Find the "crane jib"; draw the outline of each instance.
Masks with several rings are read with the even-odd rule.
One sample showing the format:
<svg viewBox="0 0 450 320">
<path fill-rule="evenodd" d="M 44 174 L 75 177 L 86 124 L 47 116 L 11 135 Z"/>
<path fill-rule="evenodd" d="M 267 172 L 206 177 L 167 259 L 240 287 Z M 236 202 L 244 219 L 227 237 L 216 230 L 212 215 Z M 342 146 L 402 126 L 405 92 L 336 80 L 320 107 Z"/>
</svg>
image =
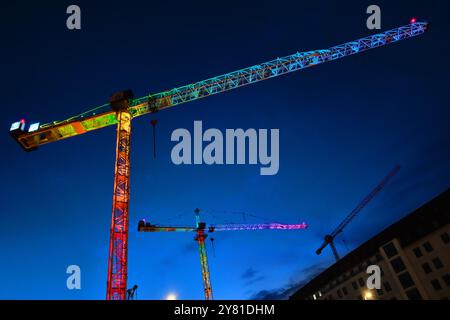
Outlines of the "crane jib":
<svg viewBox="0 0 450 320">
<path fill-rule="evenodd" d="M 128 111 L 133 118 L 167 108 L 206 97 L 299 70 L 352 55 L 423 34 L 428 28 L 428 22 L 415 22 L 401 27 L 322 50 L 300 52 L 247 68 L 159 93 L 150 95 L 135 99 L 130 98 Z M 91 131 L 112 125 L 117 124 L 117 112 L 111 109 L 111 104 L 106 104 L 94 109 L 92 112 L 86 112 L 66 120 L 39 125 L 38 123 L 32 124 L 27 128 L 23 119 L 12 124 L 10 131 L 11 136 L 17 141 L 24 150 L 31 151 L 41 145 L 75 136 Z"/>
</svg>

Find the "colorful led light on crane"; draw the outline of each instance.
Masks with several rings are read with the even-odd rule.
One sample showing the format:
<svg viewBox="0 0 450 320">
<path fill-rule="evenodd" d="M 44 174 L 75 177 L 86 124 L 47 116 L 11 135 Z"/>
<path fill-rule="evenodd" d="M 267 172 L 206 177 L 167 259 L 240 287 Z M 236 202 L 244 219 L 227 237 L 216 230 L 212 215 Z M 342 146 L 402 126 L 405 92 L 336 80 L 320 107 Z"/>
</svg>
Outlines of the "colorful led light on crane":
<svg viewBox="0 0 450 320">
<path fill-rule="evenodd" d="M 28 132 L 33 132 L 38 130 L 39 128 L 40 123 L 38 122 L 39 123 L 34 123 L 30 125 Z"/>
<path fill-rule="evenodd" d="M 256 224 L 233 224 L 213 225 L 209 226 L 208 230 L 209 232 L 218 231 L 226 231 L 249 230 L 265 230 L 269 229 L 274 230 L 292 230 L 305 229 L 309 226 L 304 222 L 300 224 L 282 224 L 278 223 Z"/>
<path fill-rule="evenodd" d="M 20 128 L 21 124 L 21 122 L 16 122 L 12 123 L 12 124 L 10 128 L 10 131 L 16 130 Z"/>
<path fill-rule="evenodd" d="M 13 131 L 19 129 L 23 131 L 24 131 L 25 127 L 25 119 L 21 118 L 23 119 L 20 119 L 19 121 L 12 123 L 11 128 L 10 126 L 10 131 Z"/>
</svg>

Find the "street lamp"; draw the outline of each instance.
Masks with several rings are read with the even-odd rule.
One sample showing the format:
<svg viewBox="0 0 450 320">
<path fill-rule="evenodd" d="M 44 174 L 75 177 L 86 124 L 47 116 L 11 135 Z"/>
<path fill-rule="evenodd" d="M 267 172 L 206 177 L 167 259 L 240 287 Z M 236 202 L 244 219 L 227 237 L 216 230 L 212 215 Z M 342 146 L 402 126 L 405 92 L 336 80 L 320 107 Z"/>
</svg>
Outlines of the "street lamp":
<svg viewBox="0 0 450 320">
<path fill-rule="evenodd" d="M 368 290 L 364 292 L 364 300 L 371 300 L 373 299 L 373 295 L 371 291 Z"/>
<path fill-rule="evenodd" d="M 165 299 L 168 300 L 177 300 L 177 298 L 176 294 L 172 293 L 169 293 L 166 297 Z"/>
</svg>

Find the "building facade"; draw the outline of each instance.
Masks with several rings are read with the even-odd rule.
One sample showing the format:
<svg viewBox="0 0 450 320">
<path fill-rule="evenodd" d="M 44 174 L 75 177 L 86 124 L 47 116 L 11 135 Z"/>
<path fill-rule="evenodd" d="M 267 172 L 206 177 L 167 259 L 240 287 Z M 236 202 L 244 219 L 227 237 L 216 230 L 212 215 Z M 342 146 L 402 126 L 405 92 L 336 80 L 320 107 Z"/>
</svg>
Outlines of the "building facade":
<svg viewBox="0 0 450 320">
<path fill-rule="evenodd" d="M 392 225 L 357 248 L 320 274 L 291 296 L 290 299 L 313 300 L 416 300 L 420 299 L 433 300 L 449 300 L 450 294 L 450 188 L 443 193 Z M 366 272 L 369 265 L 377 265 L 380 269 L 381 288 L 377 289 L 368 289 L 367 280 L 372 274 Z"/>
</svg>

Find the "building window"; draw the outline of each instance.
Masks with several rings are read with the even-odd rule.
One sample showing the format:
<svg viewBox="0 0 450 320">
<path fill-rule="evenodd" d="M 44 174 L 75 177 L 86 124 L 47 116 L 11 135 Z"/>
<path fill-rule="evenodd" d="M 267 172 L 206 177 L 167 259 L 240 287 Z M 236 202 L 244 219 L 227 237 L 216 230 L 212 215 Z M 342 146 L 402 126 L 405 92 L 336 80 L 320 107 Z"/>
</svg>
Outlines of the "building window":
<svg viewBox="0 0 450 320">
<path fill-rule="evenodd" d="M 413 251 L 416 257 L 418 258 L 423 256 L 422 252 L 421 252 L 420 248 L 416 247 L 418 248 L 413 249 Z"/>
<path fill-rule="evenodd" d="M 383 247 L 383 249 L 387 257 L 390 258 L 398 254 L 398 252 L 393 243 L 389 243 Z"/>
<path fill-rule="evenodd" d="M 433 248 L 429 242 L 428 241 L 424 243 L 423 246 L 426 251 L 429 252 L 433 251 Z"/>
<path fill-rule="evenodd" d="M 432 270 L 429 264 L 428 263 L 424 263 L 423 265 L 422 263 L 422 267 L 425 273 L 428 274 L 432 272 Z"/>
<path fill-rule="evenodd" d="M 439 258 L 434 258 L 432 261 L 436 269 L 441 269 L 443 266 L 443 264 Z"/>
<path fill-rule="evenodd" d="M 358 286 L 356 282 L 354 281 L 353 280 L 352 285 L 353 289 L 356 290 L 358 289 Z"/>
<path fill-rule="evenodd" d="M 447 274 L 442 277 L 447 286 L 450 286 L 450 275 L 448 274 Z"/>
<path fill-rule="evenodd" d="M 406 289 L 414 285 L 414 282 L 411 277 L 409 273 L 410 272 L 404 272 L 404 273 L 398 276 L 398 278 L 403 288 Z"/>
<path fill-rule="evenodd" d="M 442 287 L 438 279 L 435 279 L 431 281 L 431 284 L 436 291 L 438 291 L 442 289 Z"/>
<path fill-rule="evenodd" d="M 391 286 L 389 282 L 384 282 L 384 287 L 386 291 L 386 292 L 390 292 L 392 290 Z"/>
<path fill-rule="evenodd" d="M 384 293 L 382 289 L 378 289 L 376 290 L 379 297 L 380 296 L 384 294 L 382 293 Z"/>
<path fill-rule="evenodd" d="M 342 287 L 342 291 L 344 295 L 347 295 L 348 293 L 347 289 L 344 285 L 344 287 Z"/>
<path fill-rule="evenodd" d="M 407 291 L 406 294 L 409 300 L 422 300 L 422 298 L 419 292 L 416 288 L 414 288 L 412 289 Z"/>
<path fill-rule="evenodd" d="M 446 232 L 445 232 L 439 236 L 441 237 L 441 238 L 444 244 L 450 243 L 450 237 L 448 233 Z"/>
<path fill-rule="evenodd" d="M 359 278 L 358 281 L 359 285 L 362 287 L 366 286 L 365 285 L 363 278 Z"/>
<path fill-rule="evenodd" d="M 397 273 L 398 273 L 406 269 L 406 268 L 401 258 L 399 257 L 397 257 L 390 262 L 396 274 Z"/>
</svg>

